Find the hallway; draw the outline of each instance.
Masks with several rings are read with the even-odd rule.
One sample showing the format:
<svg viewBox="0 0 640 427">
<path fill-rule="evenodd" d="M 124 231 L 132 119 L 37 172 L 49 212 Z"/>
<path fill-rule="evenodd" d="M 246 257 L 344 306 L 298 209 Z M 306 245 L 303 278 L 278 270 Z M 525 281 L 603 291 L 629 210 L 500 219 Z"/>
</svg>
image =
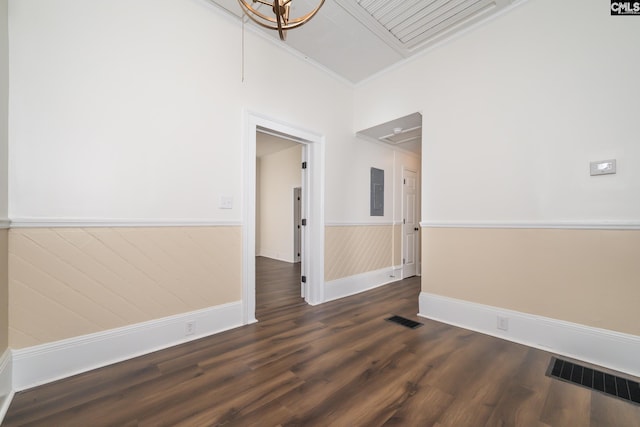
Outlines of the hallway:
<svg viewBox="0 0 640 427">
<path fill-rule="evenodd" d="M 305 301 L 300 295 L 300 263 L 289 263 L 258 256 L 256 259 L 256 317 L 259 321 L 266 320 L 271 317 L 275 316 L 293 306 L 302 305 L 306 305 Z"/>
</svg>

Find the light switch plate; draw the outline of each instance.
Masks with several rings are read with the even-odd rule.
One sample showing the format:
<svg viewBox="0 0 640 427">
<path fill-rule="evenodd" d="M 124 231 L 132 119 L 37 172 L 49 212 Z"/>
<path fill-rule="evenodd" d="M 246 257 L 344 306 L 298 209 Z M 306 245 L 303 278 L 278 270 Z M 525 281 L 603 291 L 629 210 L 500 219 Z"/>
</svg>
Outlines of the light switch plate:
<svg viewBox="0 0 640 427">
<path fill-rule="evenodd" d="M 231 196 L 222 195 L 219 199 L 219 208 L 222 209 L 232 209 L 233 207 L 233 197 Z"/>
<path fill-rule="evenodd" d="M 606 160 L 596 161 L 590 162 L 590 175 L 593 176 L 603 175 L 610 174 L 616 174 L 616 162 L 615 158 L 610 160 Z"/>
</svg>

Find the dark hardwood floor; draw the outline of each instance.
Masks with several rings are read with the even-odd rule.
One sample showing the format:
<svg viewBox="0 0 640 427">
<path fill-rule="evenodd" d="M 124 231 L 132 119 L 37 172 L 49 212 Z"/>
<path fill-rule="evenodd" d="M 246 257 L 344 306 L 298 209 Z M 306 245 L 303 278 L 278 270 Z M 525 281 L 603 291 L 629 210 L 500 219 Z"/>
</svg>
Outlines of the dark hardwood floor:
<svg viewBox="0 0 640 427">
<path fill-rule="evenodd" d="M 300 300 L 298 266 L 262 258 L 257 258 L 257 317 L 260 322 L 15 394 L 3 425 L 11 426 L 373 426 L 640 426 L 640 407 L 544 376 L 552 355 L 542 351 L 417 317 L 420 282 L 418 277 L 405 280 L 354 296 L 312 307 Z M 415 331 L 383 320 L 394 313 L 425 324 Z"/>
<path fill-rule="evenodd" d="M 284 313 L 290 308 L 297 307 L 305 307 L 306 303 L 301 296 L 300 283 L 300 263 L 292 264 L 264 257 L 256 257 L 256 318 L 260 321 L 266 320 Z"/>
</svg>

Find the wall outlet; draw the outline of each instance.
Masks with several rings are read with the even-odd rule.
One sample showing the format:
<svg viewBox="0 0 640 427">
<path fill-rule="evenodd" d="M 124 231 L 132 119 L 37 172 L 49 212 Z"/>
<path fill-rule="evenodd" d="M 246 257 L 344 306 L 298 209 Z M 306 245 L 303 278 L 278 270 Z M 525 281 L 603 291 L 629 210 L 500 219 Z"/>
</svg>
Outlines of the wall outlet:
<svg viewBox="0 0 640 427">
<path fill-rule="evenodd" d="M 501 316 L 497 316 L 497 329 L 505 331 L 508 331 L 508 323 L 509 319 L 506 317 Z"/>
<path fill-rule="evenodd" d="M 195 332 L 196 326 L 196 322 L 194 321 L 190 321 L 185 323 L 185 336 L 193 335 Z"/>
</svg>

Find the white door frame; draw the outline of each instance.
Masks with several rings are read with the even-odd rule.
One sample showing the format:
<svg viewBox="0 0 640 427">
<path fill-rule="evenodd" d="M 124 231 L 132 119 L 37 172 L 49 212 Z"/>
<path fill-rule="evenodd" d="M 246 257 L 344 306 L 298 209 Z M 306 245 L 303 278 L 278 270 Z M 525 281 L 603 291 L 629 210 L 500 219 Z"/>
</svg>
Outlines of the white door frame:
<svg viewBox="0 0 640 427">
<path fill-rule="evenodd" d="M 293 234 L 294 238 L 293 245 L 293 257 L 294 263 L 301 262 L 302 246 L 302 235 L 301 237 L 302 229 L 301 220 L 304 218 L 301 204 L 302 202 L 302 187 L 293 187 Z M 304 292 L 301 296 L 304 297 Z"/>
<path fill-rule="evenodd" d="M 305 235 L 302 254 L 304 258 L 307 277 L 305 299 L 311 306 L 324 302 L 324 147 L 325 137 L 320 135 L 251 111 L 244 111 L 242 140 L 244 148 L 243 181 L 243 203 L 242 292 L 243 324 L 256 323 L 255 313 L 255 279 L 256 189 L 256 132 L 260 127 L 287 136 L 305 145 L 308 158 L 308 178 L 306 189 L 308 196 L 303 199 L 303 210 L 307 218 L 307 225 L 303 231 Z"/>
</svg>

